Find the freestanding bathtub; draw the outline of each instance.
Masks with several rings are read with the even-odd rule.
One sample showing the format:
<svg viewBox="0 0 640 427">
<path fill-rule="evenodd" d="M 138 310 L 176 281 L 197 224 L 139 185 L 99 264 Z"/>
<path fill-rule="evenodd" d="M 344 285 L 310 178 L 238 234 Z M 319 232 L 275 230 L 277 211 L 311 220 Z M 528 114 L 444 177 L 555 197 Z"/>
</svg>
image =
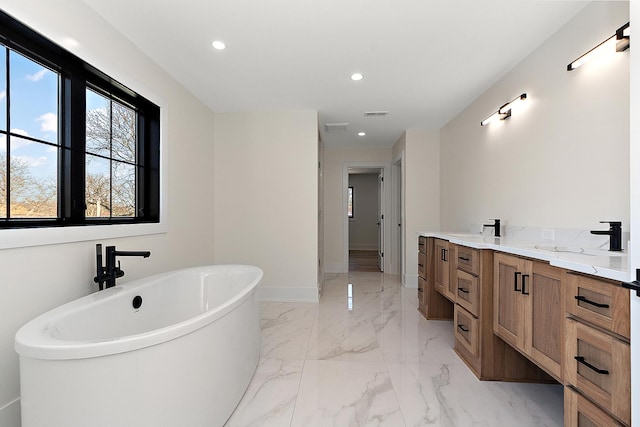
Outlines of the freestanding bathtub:
<svg viewBox="0 0 640 427">
<path fill-rule="evenodd" d="M 222 426 L 236 407 L 251 380 L 259 359 L 260 343 L 259 303 L 256 296 L 257 287 L 262 277 L 262 270 L 253 266 L 219 265 L 178 270 L 134 281 L 98 292 L 61 306 L 34 319 L 19 330 L 15 338 L 15 347 L 20 356 L 22 427 L 46 426 L 51 427 L 143 427 L 205 427 Z"/>
</svg>

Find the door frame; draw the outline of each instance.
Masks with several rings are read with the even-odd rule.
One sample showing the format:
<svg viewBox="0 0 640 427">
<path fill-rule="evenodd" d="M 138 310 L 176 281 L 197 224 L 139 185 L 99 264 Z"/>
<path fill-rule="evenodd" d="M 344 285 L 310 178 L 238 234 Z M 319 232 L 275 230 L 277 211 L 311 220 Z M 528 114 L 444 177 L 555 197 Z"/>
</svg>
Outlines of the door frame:
<svg viewBox="0 0 640 427">
<path fill-rule="evenodd" d="M 391 210 L 391 201 L 390 192 L 388 188 L 393 185 L 390 170 L 390 162 L 343 162 L 342 196 L 342 215 L 343 219 L 342 223 L 343 247 L 343 260 L 344 272 L 348 272 L 349 268 L 349 228 L 347 207 L 348 199 L 349 173 L 349 168 L 362 168 L 381 169 L 385 180 L 388 180 L 383 187 L 382 204 L 385 219 L 390 218 Z M 391 256 L 384 256 L 384 267 L 385 271 L 393 271 L 390 262 Z M 384 254 L 391 254 L 390 239 L 386 238 L 384 241 Z M 385 236 L 390 236 L 390 221 L 384 221 L 384 230 Z"/>
<path fill-rule="evenodd" d="M 404 158 L 404 149 L 393 161 L 391 166 L 392 176 L 391 182 L 392 212 L 391 222 L 392 226 L 391 235 L 390 234 L 392 245 L 391 270 L 397 274 L 401 275 L 403 285 L 405 282 L 405 268 L 404 264 L 405 254 L 405 237 L 404 232 L 405 226 L 404 215 L 405 217 L 403 170 L 405 161 Z M 396 226 L 400 223 L 400 227 Z"/>
</svg>

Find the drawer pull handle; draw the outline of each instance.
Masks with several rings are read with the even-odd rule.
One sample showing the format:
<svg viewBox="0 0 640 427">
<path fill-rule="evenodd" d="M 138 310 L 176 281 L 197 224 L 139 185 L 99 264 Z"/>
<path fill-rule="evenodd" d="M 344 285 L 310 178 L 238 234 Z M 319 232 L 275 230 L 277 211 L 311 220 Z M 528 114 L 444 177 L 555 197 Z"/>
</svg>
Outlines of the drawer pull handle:
<svg viewBox="0 0 640 427">
<path fill-rule="evenodd" d="M 418 288 L 418 292 L 421 293 L 423 292 L 423 289 L 422 288 Z"/>
<path fill-rule="evenodd" d="M 522 289 L 521 293 L 524 295 L 529 295 L 529 292 L 526 291 L 525 288 L 526 281 L 525 280 L 530 276 L 527 274 L 523 274 L 522 277 Z"/>
<path fill-rule="evenodd" d="M 423 264 L 419 263 L 418 266 L 422 268 L 423 266 Z"/>
<path fill-rule="evenodd" d="M 466 262 L 468 262 L 471 260 L 468 258 L 464 258 L 466 257 L 459 256 L 458 259 Z"/>
<path fill-rule="evenodd" d="M 514 275 L 514 291 L 517 292 L 521 292 L 521 289 L 518 289 L 518 276 L 521 275 L 521 272 L 515 272 Z"/>
<path fill-rule="evenodd" d="M 603 304 L 592 301 L 583 296 L 578 296 L 578 295 L 574 297 L 577 300 L 594 306 L 600 308 L 608 308 L 611 307 L 607 304 Z"/>
<path fill-rule="evenodd" d="M 605 375 L 609 375 L 609 371 L 607 370 L 600 369 L 594 366 L 587 362 L 586 361 L 584 357 L 580 356 L 574 356 L 574 359 L 578 362 L 586 366 L 592 370 L 599 374 Z"/>
<path fill-rule="evenodd" d="M 470 291 L 467 289 L 459 287 L 458 290 L 466 294 L 468 294 Z"/>
<path fill-rule="evenodd" d="M 460 324 L 459 323 L 458 328 L 461 330 L 466 333 L 467 332 L 469 332 L 469 329 L 464 326 L 465 325 Z"/>
</svg>

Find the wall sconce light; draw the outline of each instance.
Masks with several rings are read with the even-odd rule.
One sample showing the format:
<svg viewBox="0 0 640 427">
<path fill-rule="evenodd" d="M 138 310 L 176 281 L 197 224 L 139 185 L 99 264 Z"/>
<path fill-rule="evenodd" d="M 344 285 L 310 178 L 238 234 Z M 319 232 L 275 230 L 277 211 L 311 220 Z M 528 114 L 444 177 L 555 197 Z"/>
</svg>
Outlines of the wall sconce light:
<svg viewBox="0 0 640 427">
<path fill-rule="evenodd" d="M 616 34 L 610 37 L 567 65 L 567 71 L 571 71 L 574 70 L 593 58 L 606 53 L 621 52 L 627 50 L 630 46 L 630 24 L 626 23 L 616 31 Z"/>
<path fill-rule="evenodd" d="M 497 120 L 504 120 L 511 117 L 513 107 L 521 103 L 527 99 L 527 95 L 528 94 L 524 93 L 519 96 L 513 100 L 507 103 L 500 107 L 497 111 L 487 118 L 481 122 L 481 126 L 486 126 L 493 122 Z"/>
</svg>

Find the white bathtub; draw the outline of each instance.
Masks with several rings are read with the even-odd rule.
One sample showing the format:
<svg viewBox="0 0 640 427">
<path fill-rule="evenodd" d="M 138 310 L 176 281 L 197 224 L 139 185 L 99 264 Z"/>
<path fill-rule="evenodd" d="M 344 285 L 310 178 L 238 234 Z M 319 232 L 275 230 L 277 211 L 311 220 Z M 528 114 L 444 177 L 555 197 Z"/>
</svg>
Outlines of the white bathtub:
<svg viewBox="0 0 640 427">
<path fill-rule="evenodd" d="M 126 427 L 159 426 L 211 427 L 223 425 L 239 402 L 255 371 L 259 359 L 260 341 L 259 303 L 255 297 L 263 272 L 257 267 L 233 265 L 184 269 L 141 279 L 98 292 L 59 307 L 34 319 L 19 330 L 15 339 L 15 347 L 20 356 L 22 427 L 46 426 L 51 427 Z M 135 296 L 142 297 L 142 305 L 137 309 L 132 306 Z"/>
</svg>

